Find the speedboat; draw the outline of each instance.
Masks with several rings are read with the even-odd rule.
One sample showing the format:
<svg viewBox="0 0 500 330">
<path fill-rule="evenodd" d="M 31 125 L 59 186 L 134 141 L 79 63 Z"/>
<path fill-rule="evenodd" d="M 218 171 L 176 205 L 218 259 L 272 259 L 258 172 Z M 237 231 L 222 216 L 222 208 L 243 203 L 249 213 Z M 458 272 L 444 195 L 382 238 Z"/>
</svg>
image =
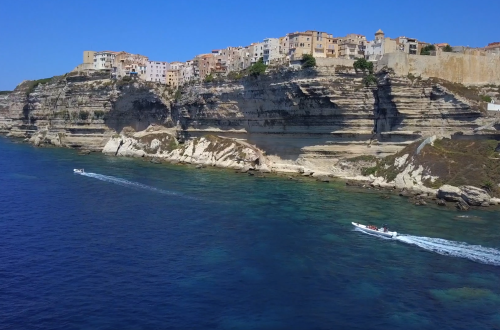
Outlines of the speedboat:
<svg viewBox="0 0 500 330">
<path fill-rule="evenodd" d="M 352 222 L 353 225 L 362 231 L 367 233 L 381 236 L 385 237 L 392 238 L 396 237 L 398 235 L 397 232 L 392 232 L 388 230 L 387 225 L 385 225 L 381 228 L 377 228 L 376 226 L 370 225 L 363 225 L 358 223 Z"/>
<path fill-rule="evenodd" d="M 74 173 L 80 173 L 80 174 L 84 173 L 84 169 L 74 169 Z"/>
</svg>

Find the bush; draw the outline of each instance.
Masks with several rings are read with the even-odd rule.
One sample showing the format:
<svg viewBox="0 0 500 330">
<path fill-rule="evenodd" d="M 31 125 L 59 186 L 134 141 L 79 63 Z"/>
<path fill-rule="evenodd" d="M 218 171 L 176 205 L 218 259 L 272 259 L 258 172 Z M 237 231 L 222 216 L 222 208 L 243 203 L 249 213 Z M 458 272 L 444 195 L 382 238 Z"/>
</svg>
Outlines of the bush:
<svg viewBox="0 0 500 330">
<path fill-rule="evenodd" d="M 489 103 L 491 103 L 492 99 L 490 96 L 486 95 L 482 95 L 479 97 L 483 100 L 482 101 Z"/>
<path fill-rule="evenodd" d="M 121 81 L 128 82 L 132 81 L 132 77 L 128 76 L 124 76 L 122 79 L 123 80 Z"/>
<path fill-rule="evenodd" d="M 424 55 L 430 55 L 431 53 L 429 52 L 433 51 L 437 50 L 436 49 L 434 45 L 428 45 L 426 46 L 421 49 L 421 53 L 419 54 Z"/>
<path fill-rule="evenodd" d="M 356 71 L 356 72 L 361 71 L 366 72 L 364 71 L 368 71 L 371 75 L 373 72 L 373 62 L 370 62 L 363 58 L 360 58 L 354 62 L 353 66 Z"/>
<path fill-rule="evenodd" d="M 260 75 L 261 74 L 265 73 L 267 66 L 264 64 L 262 56 L 260 59 L 249 68 L 249 71 L 250 75 L 256 77 Z"/>
<path fill-rule="evenodd" d="M 78 115 L 81 120 L 87 120 L 89 117 L 89 113 L 86 111 L 80 111 Z"/>
<path fill-rule="evenodd" d="M 377 85 L 377 81 L 376 77 L 372 74 L 369 74 L 363 78 L 363 81 L 364 85 L 368 87 L 368 86 L 373 85 Z"/>
<path fill-rule="evenodd" d="M 205 82 L 209 83 L 214 81 L 214 78 L 212 74 L 208 74 L 210 75 L 205 76 L 204 81 Z"/>
<path fill-rule="evenodd" d="M 308 54 L 303 54 L 302 61 L 302 67 L 305 68 L 315 67 L 316 65 L 316 60 L 312 55 Z"/>
<path fill-rule="evenodd" d="M 50 82 L 53 78 L 53 77 L 51 78 L 47 78 L 31 81 L 29 83 L 28 88 L 26 92 L 26 96 L 30 96 L 28 95 L 33 92 L 38 85 L 43 84 Z"/>
<path fill-rule="evenodd" d="M 443 47 L 443 52 L 451 52 L 453 51 L 451 46 L 449 45 L 445 45 L 447 46 Z"/>
<path fill-rule="evenodd" d="M 105 112 L 101 110 L 95 110 L 94 113 L 94 118 L 97 119 L 102 119 L 104 116 Z"/>
</svg>

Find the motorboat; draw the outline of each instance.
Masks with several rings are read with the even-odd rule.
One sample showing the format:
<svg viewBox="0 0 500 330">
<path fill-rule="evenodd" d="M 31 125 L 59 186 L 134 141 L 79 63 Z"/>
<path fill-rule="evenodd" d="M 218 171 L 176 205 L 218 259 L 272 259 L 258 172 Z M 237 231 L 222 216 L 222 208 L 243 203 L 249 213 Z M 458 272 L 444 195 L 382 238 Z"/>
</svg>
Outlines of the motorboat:
<svg viewBox="0 0 500 330">
<path fill-rule="evenodd" d="M 79 173 L 80 174 L 85 173 L 84 170 L 85 169 L 74 169 L 74 173 Z"/>
<path fill-rule="evenodd" d="M 362 231 L 367 233 L 381 236 L 385 237 L 392 238 L 396 237 L 399 234 L 396 232 L 389 231 L 387 225 L 385 225 L 381 228 L 377 228 L 376 226 L 370 225 L 365 225 L 353 222 L 352 223 L 353 225 Z"/>
</svg>

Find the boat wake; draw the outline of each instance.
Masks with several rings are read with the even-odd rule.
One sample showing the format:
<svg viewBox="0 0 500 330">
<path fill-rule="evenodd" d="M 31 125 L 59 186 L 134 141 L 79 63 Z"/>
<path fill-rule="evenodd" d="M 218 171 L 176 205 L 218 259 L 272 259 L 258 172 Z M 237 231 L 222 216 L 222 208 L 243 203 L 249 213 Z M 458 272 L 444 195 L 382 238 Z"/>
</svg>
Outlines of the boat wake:
<svg viewBox="0 0 500 330">
<path fill-rule="evenodd" d="M 443 255 L 464 258 L 477 262 L 496 266 L 500 266 L 500 250 L 485 247 L 478 245 L 472 245 L 462 242 L 451 241 L 443 239 L 437 238 L 423 237 L 407 235 L 403 235 L 392 238 L 404 243 L 414 245 L 424 249 L 430 251 Z"/>
<path fill-rule="evenodd" d="M 84 176 L 94 178 L 103 181 L 123 186 L 129 187 L 146 190 L 162 194 L 178 196 L 187 197 L 177 193 L 173 192 L 153 187 L 143 184 L 111 176 L 88 172 L 82 173 L 76 173 Z"/>
</svg>

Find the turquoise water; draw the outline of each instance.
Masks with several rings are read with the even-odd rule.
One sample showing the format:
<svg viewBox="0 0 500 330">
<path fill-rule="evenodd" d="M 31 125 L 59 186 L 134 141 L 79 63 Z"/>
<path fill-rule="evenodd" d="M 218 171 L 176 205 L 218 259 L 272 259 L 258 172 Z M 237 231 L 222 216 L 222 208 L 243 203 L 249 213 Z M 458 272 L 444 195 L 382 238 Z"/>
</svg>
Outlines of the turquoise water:
<svg viewBox="0 0 500 330">
<path fill-rule="evenodd" d="M 354 190 L 339 183 L 328 184 L 309 181 L 294 181 L 271 176 L 259 178 L 217 169 L 196 169 L 185 166 L 156 165 L 141 161 L 100 155 L 78 156 L 74 151 L 62 149 L 42 149 L 0 138 L 0 329 L 394 329 L 500 329 L 500 221 L 497 211 L 490 210 L 462 213 L 431 207 L 416 207 L 394 194 L 385 200 L 381 194 Z M 384 223 L 405 236 L 397 241 L 370 236 L 354 230 L 350 221 L 380 225 Z M 72 174 L 73 168 L 85 168 L 87 175 Z"/>
</svg>

